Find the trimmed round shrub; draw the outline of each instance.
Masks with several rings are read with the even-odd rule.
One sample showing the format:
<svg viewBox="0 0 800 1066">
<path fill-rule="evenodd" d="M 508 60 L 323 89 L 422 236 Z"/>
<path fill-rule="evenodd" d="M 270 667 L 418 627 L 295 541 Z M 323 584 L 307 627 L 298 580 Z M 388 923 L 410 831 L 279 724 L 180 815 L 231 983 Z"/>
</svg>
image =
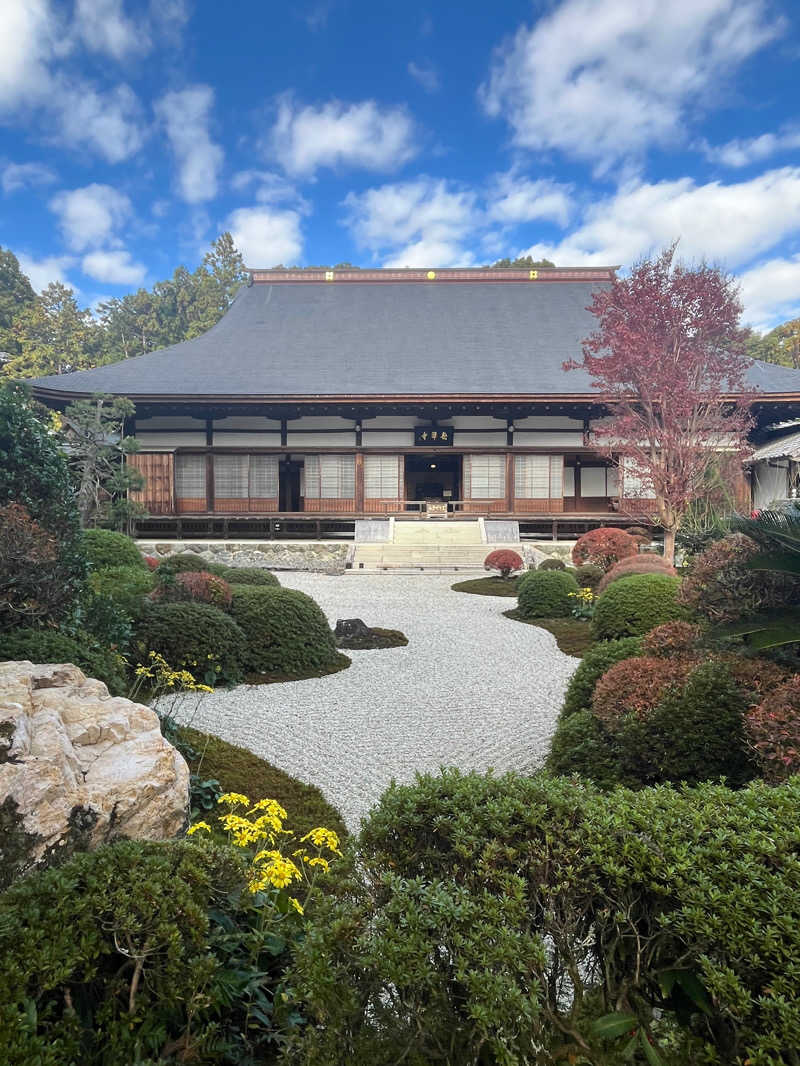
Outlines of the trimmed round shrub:
<svg viewBox="0 0 800 1066">
<path fill-rule="evenodd" d="M 553 570 L 558 571 L 565 571 L 567 568 L 566 564 L 562 559 L 556 558 L 550 558 L 545 560 L 539 565 L 538 570 L 543 571 Z"/>
<path fill-rule="evenodd" d="M 632 576 L 638 574 L 661 573 L 676 577 L 676 570 L 659 555 L 652 554 L 628 557 L 613 565 L 609 571 L 604 574 L 597 587 L 598 595 L 602 593 L 609 585 L 623 577 Z"/>
<path fill-rule="evenodd" d="M 745 719 L 745 726 L 747 739 L 759 762 L 763 776 L 768 783 L 777 784 L 800 772 L 800 675 L 796 675 L 771 691 L 764 701 L 749 711 Z"/>
<path fill-rule="evenodd" d="M 232 595 L 230 586 L 222 577 L 203 571 L 183 571 L 172 575 L 173 580 L 163 582 L 156 589 L 152 598 L 159 602 L 175 602 L 190 601 L 207 603 L 225 610 L 230 606 Z"/>
<path fill-rule="evenodd" d="M 578 775 L 591 781 L 600 788 L 612 788 L 619 784 L 619 762 L 613 737 L 609 734 L 595 715 L 587 710 L 580 710 L 573 714 L 560 718 L 551 742 L 545 765 L 549 772 L 559 775 Z"/>
<path fill-rule="evenodd" d="M 642 650 L 645 655 L 667 658 L 691 654 L 698 648 L 702 634 L 701 627 L 687 621 L 677 620 L 656 627 L 644 636 L 642 643 Z"/>
<path fill-rule="evenodd" d="M 189 552 L 181 552 L 166 557 L 159 562 L 158 569 L 162 574 L 169 573 L 175 574 L 185 572 L 206 572 L 221 576 L 223 571 L 228 569 L 220 564 L 211 563 L 198 554 Z"/>
<path fill-rule="evenodd" d="M 257 587 L 249 588 L 234 585 L 230 614 L 245 635 L 242 656 L 243 667 L 249 673 L 294 675 L 333 668 L 340 660 L 333 633 L 322 610 L 312 598 L 299 591 L 282 588 Z"/>
<path fill-rule="evenodd" d="M 139 566 L 115 566 L 92 571 L 89 578 L 90 588 L 95 595 L 107 598 L 117 605 L 132 619 L 138 617 L 144 608 L 146 597 L 152 592 L 155 582 L 152 572 Z"/>
<path fill-rule="evenodd" d="M 149 602 L 137 623 L 134 633 L 134 640 L 140 661 L 145 662 L 149 651 L 156 651 L 174 668 L 185 668 L 194 673 L 194 667 L 206 666 L 210 658 L 221 666 L 220 679 L 225 682 L 235 681 L 241 676 L 246 639 L 243 631 L 230 616 L 218 608 L 208 604 L 192 602 L 164 603 Z"/>
<path fill-rule="evenodd" d="M 518 606 L 521 614 L 527 618 L 548 618 L 565 617 L 570 616 L 572 605 L 569 594 L 578 592 L 578 585 L 573 576 L 558 570 L 539 570 L 527 573 L 520 584 L 518 592 Z"/>
<path fill-rule="evenodd" d="M 137 567 L 144 570 L 146 564 L 140 550 L 131 538 L 115 531 L 104 529 L 87 529 L 82 532 L 82 543 L 91 569 L 96 570 L 112 567 Z"/>
<path fill-rule="evenodd" d="M 577 567 L 584 563 L 592 563 L 599 566 L 605 571 L 609 570 L 618 560 L 638 554 L 638 541 L 623 530 L 612 527 L 601 527 L 583 534 L 577 541 L 572 552 L 573 561 Z"/>
<path fill-rule="evenodd" d="M 79 633 L 73 636 L 51 629 L 17 628 L 0 635 L 0 660 L 30 661 L 36 664 L 59 663 L 69 663 L 81 669 L 87 676 L 104 682 L 112 695 L 125 695 L 129 688 L 126 676 L 124 658 L 114 649 L 100 645 L 94 637 L 87 633 Z"/>
<path fill-rule="evenodd" d="M 655 708 L 670 685 L 680 684 L 685 680 L 695 663 L 690 660 L 667 659 L 650 656 L 639 656 L 616 663 L 597 681 L 592 698 L 591 712 L 611 731 L 617 729 L 622 718 L 627 715 L 633 715 L 640 719 L 647 718 Z"/>
<path fill-rule="evenodd" d="M 649 529 L 643 526 L 631 526 L 626 529 L 626 532 L 633 537 L 642 545 L 651 543 L 653 538 L 652 535 L 652 529 Z"/>
<path fill-rule="evenodd" d="M 742 690 L 751 696 L 753 702 L 759 702 L 788 680 L 788 671 L 781 665 L 771 660 L 756 656 L 749 656 L 733 653 L 714 656 L 717 660 L 724 663 Z"/>
<path fill-rule="evenodd" d="M 280 587 L 280 582 L 275 574 L 263 568 L 230 567 L 222 569 L 220 576 L 230 584 L 243 585 Z"/>
<path fill-rule="evenodd" d="M 636 636 L 597 643 L 586 652 L 569 682 L 561 712 L 561 719 L 590 709 L 593 692 L 598 681 L 614 664 L 641 654 L 641 640 Z"/>
<path fill-rule="evenodd" d="M 595 564 L 587 563 L 580 566 L 574 569 L 573 573 L 578 585 L 582 588 L 589 588 L 595 591 L 603 576 L 603 569 Z"/>
<path fill-rule="evenodd" d="M 774 572 L 749 569 L 747 564 L 760 550 L 757 544 L 744 534 L 735 533 L 715 541 L 693 560 L 680 592 L 680 602 L 697 615 L 715 624 L 735 622 L 779 606 L 787 605 L 800 598 L 800 580 Z"/>
<path fill-rule="evenodd" d="M 510 549 L 498 549 L 489 553 L 484 561 L 484 569 L 489 570 L 498 570 L 503 578 L 507 578 L 511 573 L 524 569 L 524 561 L 518 553 Z"/>
<path fill-rule="evenodd" d="M 628 576 L 615 582 L 600 595 L 596 602 L 592 625 L 597 639 L 613 639 L 628 636 L 639 636 L 666 622 L 681 619 L 685 616 L 685 609 L 676 601 L 681 579 L 661 574 Z"/>
</svg>

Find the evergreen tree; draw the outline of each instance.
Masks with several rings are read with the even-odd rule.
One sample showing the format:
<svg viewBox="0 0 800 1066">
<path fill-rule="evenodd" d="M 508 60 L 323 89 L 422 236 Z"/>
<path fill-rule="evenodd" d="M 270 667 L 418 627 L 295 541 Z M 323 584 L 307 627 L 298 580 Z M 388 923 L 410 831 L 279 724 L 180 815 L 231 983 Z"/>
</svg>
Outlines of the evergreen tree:
<svg viewBox="0 0 800 1066">
<path fill-rule="evenodd" d="M 102 357 L 104 339 L 89 311 L 80 309 L 72 290 L 59 282 L 52 282 L 14 318 L 13 331 L 19 347 L 19 354 L 7 361 L 3 372 L 10 377 L 31 377 L 66 373 L 96 365 Z"/>
<path fill-rule="evenodd" d="M 23 309 L 33 304 L 35 299 L 35 294 L 28 278 L 22 271 L 17 258 L 10 250 L 4 249 L 0 245 L 0 367 L 10 358 L 20 353 L 19 342 L 13 332 L 13 324 L 15 319 Z"/>
</svg>

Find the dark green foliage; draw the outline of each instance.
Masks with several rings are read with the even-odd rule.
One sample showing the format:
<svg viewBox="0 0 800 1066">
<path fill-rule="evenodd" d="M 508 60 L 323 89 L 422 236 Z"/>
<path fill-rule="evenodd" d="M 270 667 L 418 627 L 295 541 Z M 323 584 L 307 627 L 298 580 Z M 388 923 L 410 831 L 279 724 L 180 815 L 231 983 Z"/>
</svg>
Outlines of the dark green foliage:
<svg viewBox="0 0 800 1066">
<path fill-rule="evenodd" d="M 299 674 L 335 666 L 338 662 L 338 654 L 332 632 L 324 614 L 312 598 L 298 591 L 283 588 L 259 587 L 250 588 L 233 585 L 233 601 L 229 612 L 246 636 L 242 652 L 242 661 L 246 671 L 257 674 L 279 673 L 288 675 Z"/>
<path fill-rule="evenodd" d="M 106 597 L 116 604 L 132 619 L 138 617 L 144 609 L 146 598 L 153 589 L 155 583 L 152 573 L 143 566 L 118 565 L 95 570 L 91 574 L 89 580 L 90 587 L 96 596 Z"/>
<path fill-rule="evenodd" d="M 546 769 L 554 774 L 561 775 L 577 774 L 601 788 L 612 788 L 620 783 L 619 755 L 614 741 L 594 714 L 587 710 L 579 710 L 567 716 L 563 712 L 558 722 L 546 760 Z"/>
<path fill-rule="evenodd" d="M 581 662 L 569 682 L 561 714 L 564 717 L 589 709 L 594 688 L 600 677 L 615 663 L 640 654 L 641 642 L 637 636 L 622 639 L 600 642 L 585 653 Z"/>
<path fill-rule="evenodd" d="M 89 561 L 89 566 L 93 571 L 113 567 L 136 567 L 143 570 L 147 568 L 142 555 L 135 543 L 131 538 L 121 533 L 105 529 L 88 529 L 83 531 L 82 538 L 83 547 Z"/>
<path fill-rule="evenodd" d="M 576 580 L 581 588 L 590 588 L 594 590 L 602 579 L 604 572 L 602 568 L 594 564 L 586 563 L 576 568 L 574 575 Z"/>
<path fill-rule="evenodd" d="M 78 667 L 89 677 L 104 681 L 112 695 L 125 695 L 128 690 L 124 661 L 116 650 L 104 646 L 91 634 L 78 632 L 71 636 L 57 630 L 17 628 L 0 635 L 0 660 L 30 661 L 34 663 L 70 663 Z"/>
<path fill-rule="evenodd" d="M 226 985 L 222 959 L 209 949 L 214 933 L 208 911 L 227 903 L 227 896 L 244 888 L 243 870 L 233 849 L 187 843 L 159 844 L 125 841 L 74 858 L 59 869 L 33 874 L 15 884 L 0 899 L 0 1060 L 10 1066 L 67 1066 L 114 1066 L 146 1060 L 178 1061 L 191 1025 L 192 1061 L 211 1064 L 221 1062 L 215 1013 L 224 1008 Z M 201 1006 L 210 998 L 213 1009 Z M 237 908 L 226 905 L 233 917 Z"/>
<path fill-rule="evenodd" d="M 157 572 L 161 574 L 193 571 L 197 572 L 204 571 L 215 574 L 215 576 L 222 576 L 227 568 L 217 564 L 207 562 L 202 556 L 191 552 L 181 552 L 168 556 L 159 563 Z"/>
<path fill-rule="evenodd" d="M 12 796 L 7 795 L 0 804 L 0 894 L 19 877 L 28 871 L 35 862 L 35 848 L 41 842 L 39 837 L 25 828 L 24 819 L 19 812 L 19 806 Z M 8 752 L 13 738 L 11 723 L 6 722 L 0 725 L 0 764 L 9 761 Z"/>
<path fill-rule="evenodd" d="M 222 567 L 220 576 L 230 584 L 260 586 L 279 586 L 280 582 L 275 574 L 266 569 L 253 567 Z"/>
<path fill-rule="evenodd" d="M 454 591 L 470 594 L 509 597 L 517 597 L 518 579 L 514 577 L 504 578 L 497 576 L 490 577 L 478 578 L 457 582 L 450 587 Z"/>
<path fill-rule="evenodd" d="M 551 618 L 566 617 L 570 615 L 573 602 L 569 595 L 578 591 L 578 585 L 573 576 L 561 570 L 540 570 L 527 573 L 520 582 L 518 596 L 518 607 L 523 616 L 530 618 Z"/>
<path fill-rule="evenodd" d="M 717 785 L 681 790 L 666 787 L 603 794 L 567 779 L 478 776 L 449 771 L 389 789 L 366 822 L 351 864 L 337 890 L 321 900 L 305 940 L 298 946 L 292 984 L 312 1023 L 304 1030 L 291 1061 L 318 1066 L 387 1066 L 403 1054 L 403 1064 L 546 1066 L 571 1061 L 621 1065 L 631 1030 L 640 1030 L 664 1064 L 722 1066 L 747 1060 L 762 1066 L 787 1066 L 795 1061 L 800 1031 L 800 877 L 799 778 L 772 790 L 759 785 L 736 793 Z M 619 1009 L 633 1016 L 624 1036 L 602 1039 L 596 1021 Z"/>
<path fill-rule="evenodd" d="M 567 565 L 563 560 L 556 558 L 551 558 L 543 561 L 537 569 L 541 571 L 555 570 L 556 571 L 563 571 L 567 569 Z"/>
<path fill-rule="evenodd" d="M 221 666 L 220 681 L 231 682 L 241 677 L 244 654 L 247 642 L 243 631 L 229 615 L 214 606 L 192 602 L 173 603 L 148 603 L 135 627 L 134 644 L 139 661 L 146 662 L 149 651 L 156 651 L 174 668 L 185 668 L 202 678 L 201 668 L 211 659 Z"/>
<path fill-rule="evenodd" d="M 13 503 L 22 505 L 40 528 L 57 539 L 59 581 L 64 592 L 63 607 L 57 614 L 61 618 L 83 589 L 86 572 L 86 561 L 81 546 L 78 513 L 67 463 L 25 389 L 17 385 L 1 384 L 0 389 L 0 507 Z"/>
<path fill-rule="evenodd" d="M 676 602 L 681 579 L 659 574 L 648 574 L 622 578 L 608 587 L 597 600 L 593 621 L 593 627 L 597 638 L 609 640 L 629 636 L 638 636 L 661 624 L 686 617 L 686 610 Z"/>
</svg>

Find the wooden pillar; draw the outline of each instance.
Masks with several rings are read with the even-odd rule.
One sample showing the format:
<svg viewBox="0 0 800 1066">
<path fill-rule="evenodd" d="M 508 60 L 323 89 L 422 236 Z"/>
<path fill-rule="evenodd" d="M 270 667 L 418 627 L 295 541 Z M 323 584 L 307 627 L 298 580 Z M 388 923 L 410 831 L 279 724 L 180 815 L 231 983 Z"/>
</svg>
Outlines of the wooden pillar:
<svg viewBox="0 0 800 1066">
<path fill-rule="evenodd" d="M 214 481 L 214 477 L 213 454 L 209 451 L 206 455 L 206 506 L 209 513 L 213 512 L 215 504 Z"/>
<path fill-rule="evenodd" d="M 507 452 L 505 456 L 505 508 L 508 513 L 514 513 L 514 456 L 511 452 Z"/>
<path fill-rule="evenodd" d="M 356 513 L 363 513 L 364 509 L 364 456 L 362 452 L 355 453 L 355 496 L 354 505 Z"/>
</svg>

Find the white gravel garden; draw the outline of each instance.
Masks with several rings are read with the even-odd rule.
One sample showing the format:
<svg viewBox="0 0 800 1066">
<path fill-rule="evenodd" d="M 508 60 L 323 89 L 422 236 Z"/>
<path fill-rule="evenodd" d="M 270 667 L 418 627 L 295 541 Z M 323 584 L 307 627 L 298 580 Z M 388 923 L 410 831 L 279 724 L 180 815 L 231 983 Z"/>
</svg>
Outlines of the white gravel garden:
<svg viewBox="0 0 800 1066">
<path fill-rule="evenodd" d="M 350 652 L 352 667 L 324 677 L 278 684 L 239 686 L 205 695 L 191 715 L 191 725 L 246 748 L 299 779 L 317 785 L 353 830 L 392 780 L 410 781 L 417 771 L 434 771 L 445 765 L 467 770 L 531 770 L 543 760 L 568 680 L 579 661 L 561 652 L 550 632 L 503 618 L 509 600 L 488 596 L 467 596 L 451 591 L 452 576 L 349 575 L 333 576 L 297 572 L 281 575 L 281 584 L 310 594 L 325 611 L 332 626 L 341 618 L 360 617 L 369 625 L 401 630 L 409 638 L 407 647 Z"/>
</svg>

